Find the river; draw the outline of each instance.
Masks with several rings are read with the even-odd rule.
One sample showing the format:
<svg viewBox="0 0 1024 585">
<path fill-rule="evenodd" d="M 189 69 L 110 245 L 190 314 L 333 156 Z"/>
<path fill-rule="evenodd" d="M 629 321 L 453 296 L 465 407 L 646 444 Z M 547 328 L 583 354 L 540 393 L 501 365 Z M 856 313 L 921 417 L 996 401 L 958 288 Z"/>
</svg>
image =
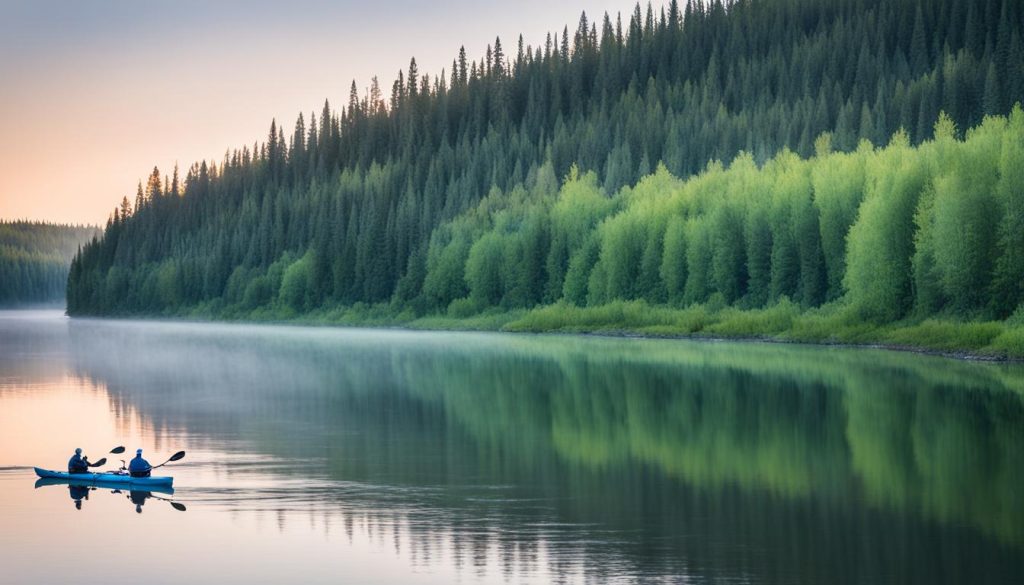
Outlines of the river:
<svg viewBox="0 0 1024 585">
<path fill-rule="evenodd" d="M 960 361 L 879 350 L 717 342 L 67 319 L 56 311 L 0 312 L 0 583 L 601 583 L 1024 583 L 1024 366 Z M 140 449 L 154 465 L 183 449 L 186 457 L 159 470 L 175 477 L 173 494 L 37 485 L 32 466 L 62 469 L 76 446 L 96 461 L 117 444 Z"/>
</svg>

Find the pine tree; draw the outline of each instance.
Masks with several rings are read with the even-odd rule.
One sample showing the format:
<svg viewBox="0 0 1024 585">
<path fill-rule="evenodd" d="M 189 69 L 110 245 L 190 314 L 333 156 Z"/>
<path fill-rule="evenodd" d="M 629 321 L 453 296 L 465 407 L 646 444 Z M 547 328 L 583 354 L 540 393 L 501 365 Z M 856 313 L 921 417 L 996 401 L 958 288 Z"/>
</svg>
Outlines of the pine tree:
<svg viewBox="0 0 1024 585">
<path fill-rule="evenodd" d="M 1002 101 L 999 81 L 995 63 L 990 63 L 986 74 L 984 91 L 982 103 L 982 107 L 984 115 L 996 115 L 1001 113 L 1001 107 Z"/>
<path fill-rule="evenodd" d="M 663 165 L 701 192 L 711 160 L 732 161 L 742 149 L 759 165 L 814 153 L 817 136 L 833 131 L 831 152 L 801 164 L 816 165 L 850 156 L 873 158 L 857 149 L 861 137 L 882 145 L 902 126 L 924 158 L 939 110 L 947 110 L 960 129 L 978 125 L 983 114 L 1002 115 L 1024 96 L 1020 11 L 1011 3 L 950 3 L 774 0 L 767 2 L 670 2 L 657 11 L 651 5 L 596 23 L 583 14 L 572 36 L 566 27 L 532 50 L 520 42 L 511 65 L 499 37 L 481 59 L 471 62 L 461 47 L 448 75 L 422 75 L 414 60 L 396 76 L 388 100 L 375 77 L 362 96 L 353 81 L 344 109 L 334 112 L 327 101 L 316 116 L 300 116 L 288 137 L 274 119 L 265 140 L 228 153 L 220 165 L 205 160 L 188 167 L 183 180 L 149 175 L 129 213 L 119 207 L 104 238 L 82 248 L 68 302 L 81 312 L 139 312 L 189 308 L 205 303 L 238 312 L 280 307 L 284 274 L 289 273 L 289 302 L 307 308 L 395 301 L 394 309 L 443 310 L 466 294 L 465 256 L 486 232 L 505 268 L 497 282 L 501 306 L 525 306 L 539 299 L 583 303 L 616 295 L 655 302 L 704 302 L 714 293 L 744 306 L 763 306 L 773 292 L 807 304 L 845 298 L 842 252 L 857 208 L 822 209 L 819 230 L 807 205 L 774 209 L 748 201 L 741 209 L 718 208 L 721 193 L 750 192 L 771 201 L 778 179 L 768 171 L 750 185 L 709 187 L 707 199 L 687 210 L 667 209 L 637 225 L 666 225 L 628 236 L 630 279 L 600 255 L 609 249 L 594 222 L 572 244 L 550 255 L 560 236 L 546 227 L 562 189 L 532 187 L 542 168 L 563 180 L 575 165 L 578 177 L 592 173 L 608 218 L 632 206 L 636 183 Z M 121 281 L 135 283 L 181 280 L 160 293 L 129 290 L 124 297 L 109 294 L 100 283 Z M 890 249 L 867 246 L 854 268 L 870 275 L 868 259 L 889 258 Z M 910 279 L 892 296 L 898 315 L 914 302 Z M 517 218 L 495 229 L 494 218 L 506 211 Z M 670 236 L 679 263 L 664 259 Z M 862 231 L 859 243 L 884 241 Z M 862 290 L 853 297 L 872 300 L 875 291 Z M 902 253 L 887 266 L 904 269 Z M 686 215 L 673 223 L 664 218 L 678 211 Z"/>
<path fill-rule="evenodd" d="M 911 72 L 914 76 L 919 76 L 928 72 L 930 68 L 929 63 L 930 62 L 926 40 L 923 13 L 918 5 L 915 14 L 909 50 L 909 56 Z"/>
</svg>

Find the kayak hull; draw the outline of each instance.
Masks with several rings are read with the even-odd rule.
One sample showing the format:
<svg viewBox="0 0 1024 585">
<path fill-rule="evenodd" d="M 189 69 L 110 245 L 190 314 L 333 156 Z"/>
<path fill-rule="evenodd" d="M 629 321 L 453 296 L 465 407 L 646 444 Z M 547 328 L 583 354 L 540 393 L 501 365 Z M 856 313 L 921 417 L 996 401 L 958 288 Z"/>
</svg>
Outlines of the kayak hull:
<svg viewBox="0 0 1024 585">
<path fill-rule="evenodd" d="M 84 482 L 75 480 L 52 478 L 38 478 L 35 483 L 35 488 L 39 488 L 49 486 L 59 486 L 88 487 L 115 490 L 125 490 L 133 492 L 138 491 L 174 495 L 174 489 L 168 485 L 140 485 L 132 483 L 96 481 L 92 481 Z"/>
<path fill-rule="evenodd" d="M 80 485 L 97 485 L 101 484 L 134 487 L 134 486 L 145 487 L 161 486 L 169 488 L 173 482 L 173 477 L 147 477 L 141 478 L 109 473 L 87 473 L 77 474 L 48 470 L 36 467 L 35 472 L 40 478 L 61 480 Z"/>
</svg>

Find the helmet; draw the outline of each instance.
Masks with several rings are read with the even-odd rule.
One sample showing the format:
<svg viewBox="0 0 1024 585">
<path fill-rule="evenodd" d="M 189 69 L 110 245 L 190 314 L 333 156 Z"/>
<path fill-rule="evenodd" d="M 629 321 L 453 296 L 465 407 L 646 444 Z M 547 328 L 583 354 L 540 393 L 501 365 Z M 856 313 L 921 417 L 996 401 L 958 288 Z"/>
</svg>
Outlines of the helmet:
<svg viewBox="0 0 1024 585">
<path fill-rule="evenodd" d="M 140 448 L 138 448 L 136 453 L 141 456 L 143 452 L 144 451 Z"/>
<path fill-rule="evenodd" d="M 80 455 L 82 451 L 82 449 L 80 448 L 76 448 L 75 450 L 75 454 Z"/>
</svg>

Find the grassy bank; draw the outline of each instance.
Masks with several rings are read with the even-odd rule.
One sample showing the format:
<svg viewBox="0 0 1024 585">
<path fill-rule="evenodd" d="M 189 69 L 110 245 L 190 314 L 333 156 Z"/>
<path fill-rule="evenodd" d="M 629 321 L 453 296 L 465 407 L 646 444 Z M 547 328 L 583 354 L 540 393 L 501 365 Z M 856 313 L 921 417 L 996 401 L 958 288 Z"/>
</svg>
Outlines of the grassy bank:
<svg viewBox="0 0 1024 585">
<path fill-rule="evenodd" d="M 618 302 L 594 308 L 580 308 L 556 305 L 535 310 L 505 325 L 504 330 L 517 331 L 626 332 L 655 336 L 688 336 L 722 338 L 749 338 L 806 343 L 831 343 L 857 345 L 877 345 L 993 358 L 1024 359 L 1024 319 L 1010 319 L 1006 321 L 962 322 L 932 318 L 921 320 L 907 320 L 892 324 L 876 325 L 858 320 L 848 311 L 840 307 L 825 307 L 804 312 L 796 305 L 786 301 L 765 309 L 747 310 L 698 305 L 685 309 L 647 307 L 643 302 Z"/>
<path fill-rule="evenodd" d="M 253 310 L 222 309 L 214 305 L 199 306 L 187 312 L 163 316 L 195 319 L 287 323 L 335 326 L 392 327 L 427 330 L 458 330 L 542 333 L 566 333 L 724 339 L 747 339 L 787 342 L 889 347 L 895 349 L 935 352 L 961 357 L 1024 360 L 1024 315 L 1020 311 L 1006 321 L 959 321 L 952 318 L 909 319 L 889 324 L 873 324 L 859 319 L 844 305 L 830 305 L 805 311 L 795 304 L 784 300 L 768 308 L 744 310 L 711 302 L 683 308 L 650 305 L 643 301 L 618 301 L 595 307 L 579 307 L 563 302 L 527 310 L 502 311 L 493 308 L 479 313 L 438 314 L 418 317 L 410 312 L 398 312 L 386 304 L 326 309 L 300 314 L 286 308 Z"/>
</svg>

